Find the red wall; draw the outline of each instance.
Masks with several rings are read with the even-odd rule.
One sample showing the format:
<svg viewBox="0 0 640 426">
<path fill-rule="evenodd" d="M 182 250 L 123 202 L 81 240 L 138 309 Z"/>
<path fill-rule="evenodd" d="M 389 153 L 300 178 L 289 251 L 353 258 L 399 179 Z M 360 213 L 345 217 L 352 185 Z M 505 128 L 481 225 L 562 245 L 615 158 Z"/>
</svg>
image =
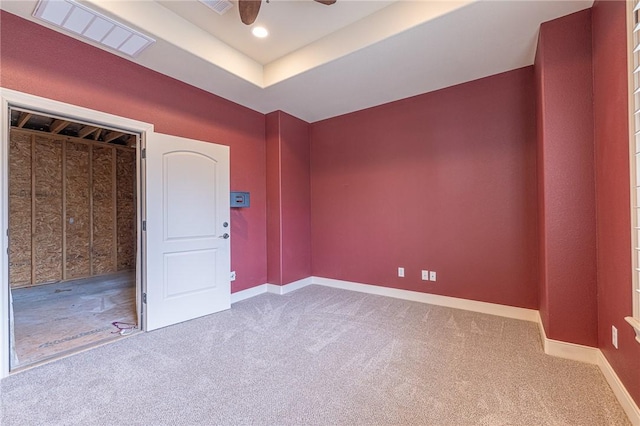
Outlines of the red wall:
<svg viewBox="0 0 640 426">
<path fill-rule="evenodd" d="M 266 115 L 267 161 L 267 223 L 268 245 L 268 283 L 283 285 L 311 276 L 310 225 L 310 155 L 308 130 L 309 124 L 283 112 L 277 111 Z"/>
<path fill-rule="evenodd" d="M 233 209 L 231 217 L 232 241 L 232 268 L 237 271 L 237 279 L 231 288 L 235 291 L 266 283 L 266 213 L 264 123 L 263 115 L 148 69 L 0 10 L 0 48 L 2 55 L 0 74 L 0 86 L 153 124 L 158 132 L 218 143 L 230 146 L 231 158 L 231 190 L 251 191 L 251 207 L 246 209 Z"/>
<path fill-rule="evenodd" d="M 624 1 L 597 1 L 592 10 L 593 30 L 594 114 L 595 124 L 597 224 L 598 254 L 597 258 L 598 276 L 598 298 L 599 346 L 636 402 L 640 405 L 640 345 L 634 340 L 635 334 L 623 318 L 632 315 L 631 274 L 630 202 L 628 108 L 626 33 L 626 6 Z M 611 325 L 618 327 L 619 349 L 615 349 L 611 342 Z"/>
<path fill-rule="evenodd" d="M 312 274 L 318 276 L 445 295 L 528 308 L 537 308 L 536 173 L 535 98 L 533 68 L 529 67 L 311 124 L 312 240 Z M 437 271 L 437 282 L 421 281 L 421 269 Z M 396 277 L 399 266 L 405 268 L 406 278 Z"/>
<path fill-rule="evenodd" d="M 596 226 L 595 207 L 594 158 L 591 34 L 591 10 L 585 10 L 541 25 L 535 67 L 539 103 L 537 107 L 538 117 L 538 177 L 540 228 L 540 310 L 547 336 L 552 339 L 593 346 L 597 346 Z"/>
</svg>

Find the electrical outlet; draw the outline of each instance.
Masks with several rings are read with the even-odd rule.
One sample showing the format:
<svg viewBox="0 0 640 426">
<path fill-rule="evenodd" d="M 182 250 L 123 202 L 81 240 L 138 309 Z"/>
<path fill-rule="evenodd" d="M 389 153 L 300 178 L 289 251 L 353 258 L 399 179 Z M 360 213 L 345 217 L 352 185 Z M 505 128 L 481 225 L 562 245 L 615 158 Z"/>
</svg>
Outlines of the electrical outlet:
<svg viewBox="0 0 640 426">
<path fill-rule="evenodd" d="M 615 348 L 618 349 L 618 331 L 616 327 L 614 326 L 612 326 L 612 343 Z"/>
<path fill-rule="evenodd" d="M 434 271 L 430 271 L 429 274 L 429 279 L 430 281 L 434 281 L 435 283 L 436 279 L 436 272 Z"/>
<path fill-rule="evenodd" d="M 429 280 L 429 271 L 425 270 L 422 270 L 422 280 L 427 281 Z"/>
<path fill-rule="evenodd" d="M 398 277 L 403 277 L 405 276 L 405 272 L 403 267 L 398 267 Z"/>
<path fill-rule="evenodd" d="M 231 271 L 230 276 L 230 281 L 235 281 L 236 279 L 236 271 Z"/>
</svg>

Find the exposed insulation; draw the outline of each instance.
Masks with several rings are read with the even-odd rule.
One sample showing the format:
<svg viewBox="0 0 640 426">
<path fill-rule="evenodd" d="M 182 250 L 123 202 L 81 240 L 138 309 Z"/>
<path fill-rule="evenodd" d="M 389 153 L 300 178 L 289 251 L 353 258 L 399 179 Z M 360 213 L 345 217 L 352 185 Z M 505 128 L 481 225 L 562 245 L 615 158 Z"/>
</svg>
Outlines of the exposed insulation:
<svg viewBox="0 0 640 426">
<path fill-rule="evenodd" d="M 118 248 L 117 261 L 118 270 L 134 269 L 136 257 L 136 202 L 135 195 L 136 175 L 135 171 L 136 163 L 135 150 L 117 149 L 117 170 L 116 174 L 117 178 L 117 244 Z"/>
<path fill-rule="evenodd" d="M 62 187 L 61 180 L 62 176 L 61 157 L 62 149 L 60 141 L 35 135 L 35 229 L 33 243 L 35 247 L 35 283 L 58 281 L 62 279 Z"/>
<path fill-rule="evenodd" d="M 32 252 L 31 239 L 31 222 L 32 218 L 31 199 L 31 145 L 32 135 L 11 131 L 9 149 L 9 272 L 9 280 L 12 288 L 23 287 L 31 284 L 31 256 Z"/>
<path fill-rule="evenodd" d="M 81 143 L 66 142 L 66 180 L 65 184 L 66 214 L 65 222 L 66 232 L 66 279 L 71 279 L 89 276 L 91 272 L 90 245 L 90 225 L 89 214 L 90 210 L 89 187 L 89 146 Z"/>
<path fill-rule="evenodd" d="M 115 160 L 114 152 L 116 148 L 93 146 L 93 188 L 92 192 L 93 202 L 93 271 L 94 275 L 116 272 L 115 257 L 114 224 L 115 218 L 115 203 L 113 191 L 113 164 Z"/>
</svg>

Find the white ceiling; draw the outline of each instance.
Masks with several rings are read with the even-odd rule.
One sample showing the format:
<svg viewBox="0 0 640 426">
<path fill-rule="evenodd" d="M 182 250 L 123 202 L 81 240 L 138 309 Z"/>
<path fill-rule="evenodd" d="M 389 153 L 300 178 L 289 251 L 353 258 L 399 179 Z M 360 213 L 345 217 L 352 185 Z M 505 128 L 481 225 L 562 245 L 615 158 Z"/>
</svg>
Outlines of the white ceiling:
<svg viewBox="0 0 640 426">
<path fill-rule="evenodd" d="M 533 64 L 537 36 L 540 23 L 590 7 L 594 0 L 546 0 L 404 1 L 338 0 L 336 4 L 327 6 L 308 0 L 271 0 L 263 3 L 256 23 L 267 27 L 271 33 L 267 39 L 257 39 L 250 35 L 250 28 L 240 22 L 236 5 L 222 16 L 195 0 L 88 0 L 80 2 L 154 38 L 156 42 L 135 58 L 116 53 L 137 63 L 263 113 L 282 110 L 307 121 L 312 122 Z M 49 25 L 31 16 L 37 4 L 36 0 L 1 0 L 0 8 L 43 25 Z"/>
</svg>

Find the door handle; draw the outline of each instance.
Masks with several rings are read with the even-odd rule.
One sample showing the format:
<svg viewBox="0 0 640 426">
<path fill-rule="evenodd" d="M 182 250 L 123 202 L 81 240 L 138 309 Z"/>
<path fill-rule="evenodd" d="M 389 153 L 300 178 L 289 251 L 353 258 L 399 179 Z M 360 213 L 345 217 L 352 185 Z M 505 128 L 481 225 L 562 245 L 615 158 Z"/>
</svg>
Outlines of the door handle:
<svg viewBox="0 0 640 426">
<path fill-rule="evenodd" d="M 227 239 L 230 237 L 228 233 L 224 233 L 223 235 L 218 238 Z"/>
</svg>

